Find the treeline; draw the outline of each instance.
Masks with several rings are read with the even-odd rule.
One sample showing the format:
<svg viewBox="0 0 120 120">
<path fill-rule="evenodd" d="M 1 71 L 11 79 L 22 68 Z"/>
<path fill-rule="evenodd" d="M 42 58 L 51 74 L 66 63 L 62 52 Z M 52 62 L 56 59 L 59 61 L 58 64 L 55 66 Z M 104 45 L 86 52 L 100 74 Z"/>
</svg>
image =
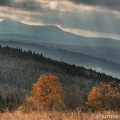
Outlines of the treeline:
<svg viewBox="0 0 120 120">
<path fill-rule="evenodd" d="M 25 104 L 18 108 L 23 112 L 39 111 L 44 110 L 50 110 L 48 111 L 55 110 L 76 110 L 76 108 L 80 109 L 83 111 L 88 111 L 90 107 L 92 110 L 93 111 L 101 111 L 110 110 L 119 111 L 120 107 L 120 82 L 119 85 L 116 81 L 112 81 L 107 84 L 105 83 L 101 83 L 98 85 L 93 87 L 89 94 L 88 94 L 86 103 L 87 107 L 87 109 L 82 105 L 82 101 L 83 99 L 81 90 L 76 86 L 66 87 L 67 88 L 63 90 L 58 77 L 50 74 L 46 75 L 41 75 L 38 79 L 37 83 L 34 84 L 31 93 L 31 95 L 25 99 Z"/>
<path fill-rule="evenodd" d="M 92 87 L 102 82 L 108 83 L 114 80 L 118 83 L 120 80 L 116 78 L 111 77 L 101 73 L 97 73 L 96 71 L 86 69 L 82 67 L 73 65 L 60 61 L 56 61 L 45 57 L 41 54 L 36 53 L 31 51 L 32 50 L 24 51 L 23 52 L 22 48 L 11 48 L 7 46 L 5 47 L 0 46 L 0 87 L 4 97 L 9 92 L 14 94 L 16 97 L 20 98 L 21 101 L 24 100 L 27 95 L 29 95 L 31 90 L 34 83 L 36 83 L 40 75 L 45 74 L 51 73 L 52 74 L 58 76 L 60 83 L 61 83 L 67 97 L 65 97 L 66 101 L 67 102 L 68 99 L 74 100 L 74 91 L 78 91 L 76 90 L 77 86 L 81 91 L 82 101 L 82 107 L 86 105 L 87 98 L 87 94 L 91 91 Z M 69 91 L 73 91 L 72 96 L 67 96 Z M 66 103 L 66 104 L 70 105 L 70 103 Z"/>
</svg>

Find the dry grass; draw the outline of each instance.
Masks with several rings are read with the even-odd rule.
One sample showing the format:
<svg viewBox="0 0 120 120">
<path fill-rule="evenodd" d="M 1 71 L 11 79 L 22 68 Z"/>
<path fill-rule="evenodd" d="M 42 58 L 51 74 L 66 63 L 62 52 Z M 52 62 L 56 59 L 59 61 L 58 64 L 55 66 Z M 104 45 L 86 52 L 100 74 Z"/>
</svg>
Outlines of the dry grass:
<svg viewBox="0 0 120 120">
<path fill-rule="evenodd" d="M 107 112 L 99 113 L 101 112 L 95 113 L 90 113 L 92 112 L 86 113 L 82 113 L 82 112 L 78 110 L 79 111 L 71 112 L 58 112 L 52 111 L 54 112 L 33 112 L 25 114 L 19 111 L 17 111 L 13 113 L 8 112 L 2 113 L 0 113 L 0 120 L 120 120 L 120 113 L 116 112 L 109 111 Z"/>
</svg>

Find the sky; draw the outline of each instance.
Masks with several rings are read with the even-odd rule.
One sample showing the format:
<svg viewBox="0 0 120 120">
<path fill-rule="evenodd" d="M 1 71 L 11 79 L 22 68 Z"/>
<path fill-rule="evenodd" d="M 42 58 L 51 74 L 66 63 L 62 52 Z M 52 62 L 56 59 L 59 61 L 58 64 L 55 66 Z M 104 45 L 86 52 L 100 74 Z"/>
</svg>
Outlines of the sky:
<svg viewBox="0 0 120 120">
<path fill-rule="evenodd" d="M 0 0 L 0 20 L 6 19 L 10 19 L 22 22 L 26 24 L 37 25 L 53 25 L 57 26 L 66 31 L 67 31 L 80 35 L 90 37 L 103 37 L 112 38 L 120 40 L 120 0 Z"/>
</svg>

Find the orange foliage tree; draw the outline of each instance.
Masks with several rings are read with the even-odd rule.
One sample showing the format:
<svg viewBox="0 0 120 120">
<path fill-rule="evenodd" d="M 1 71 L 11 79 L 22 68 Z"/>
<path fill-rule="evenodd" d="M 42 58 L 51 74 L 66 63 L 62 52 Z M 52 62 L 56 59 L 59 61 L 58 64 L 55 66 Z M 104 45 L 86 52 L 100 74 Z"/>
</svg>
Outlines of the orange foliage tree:
<svg viewBox="0 0 120 120">
<path fill-rule="evenodd" d="M 97 110 L 101 108 L 107 109 L 118 110 L 120 109 L 120 83 L 116 83 L 116 81 L 112 81 L 106 84 L 107 83 L 99 83 L 101 84 L 97 87 L 93 87 L 91 91 L 88 96 L 88 101 L 86 103 L 87 105 L 92 107 L 93 109 Z"/>
<path fill-rule="evenodd" d="M 94 110 L 98 110 L 99 108 L 103 108 L 104 106 L 104 96 L 101 91 L 100 88 L 95 87 L 94 86 L 88 96 L 88 101 L 86 103 L 87 105 L 92 107 Z"/>
<path fill-rule="evenodd" d="M 33 98 L 40 103 L 42 104 L 40 105 L 42 105 L 44 109 L 50 110 L 54 109 L 55 110 L 60 110 L 65 108 L 64 100 L 63 99 L 63 94 L 64 96 L 63 92 L 62 87 L 57 76 L 55 76 L 50 74 L 48 75 L 42 75 L 38 78 L 38 82 L 37 83 L 33 85 L 33 89 L 31 93 L 32 93 Z"/>
</svg>

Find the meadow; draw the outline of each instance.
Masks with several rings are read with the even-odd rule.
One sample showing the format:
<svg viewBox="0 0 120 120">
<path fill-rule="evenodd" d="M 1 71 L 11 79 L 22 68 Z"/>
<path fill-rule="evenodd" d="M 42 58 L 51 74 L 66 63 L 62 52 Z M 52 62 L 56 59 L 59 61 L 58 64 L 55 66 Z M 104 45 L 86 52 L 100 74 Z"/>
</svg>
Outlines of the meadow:
<svg viewBox="0 0 120 120">
<path fill-rule="evenodd" d="M 4 113 L 0 113 L 0 120 L 120 120 L 120 113 L 118 112 L 111 111 L 95 112 L 97 113 L 90 112 L 84 113 L 79 110 L 73 111 L 69 111 L 59 112 L 53 111 L 43 112 L 45 111 L 38 112 L 22 113 L 22 112 L 18 110 L 19 111 L 16 111 L 12 113 L 11 113 L 7 111 Z"/>
</svg>

